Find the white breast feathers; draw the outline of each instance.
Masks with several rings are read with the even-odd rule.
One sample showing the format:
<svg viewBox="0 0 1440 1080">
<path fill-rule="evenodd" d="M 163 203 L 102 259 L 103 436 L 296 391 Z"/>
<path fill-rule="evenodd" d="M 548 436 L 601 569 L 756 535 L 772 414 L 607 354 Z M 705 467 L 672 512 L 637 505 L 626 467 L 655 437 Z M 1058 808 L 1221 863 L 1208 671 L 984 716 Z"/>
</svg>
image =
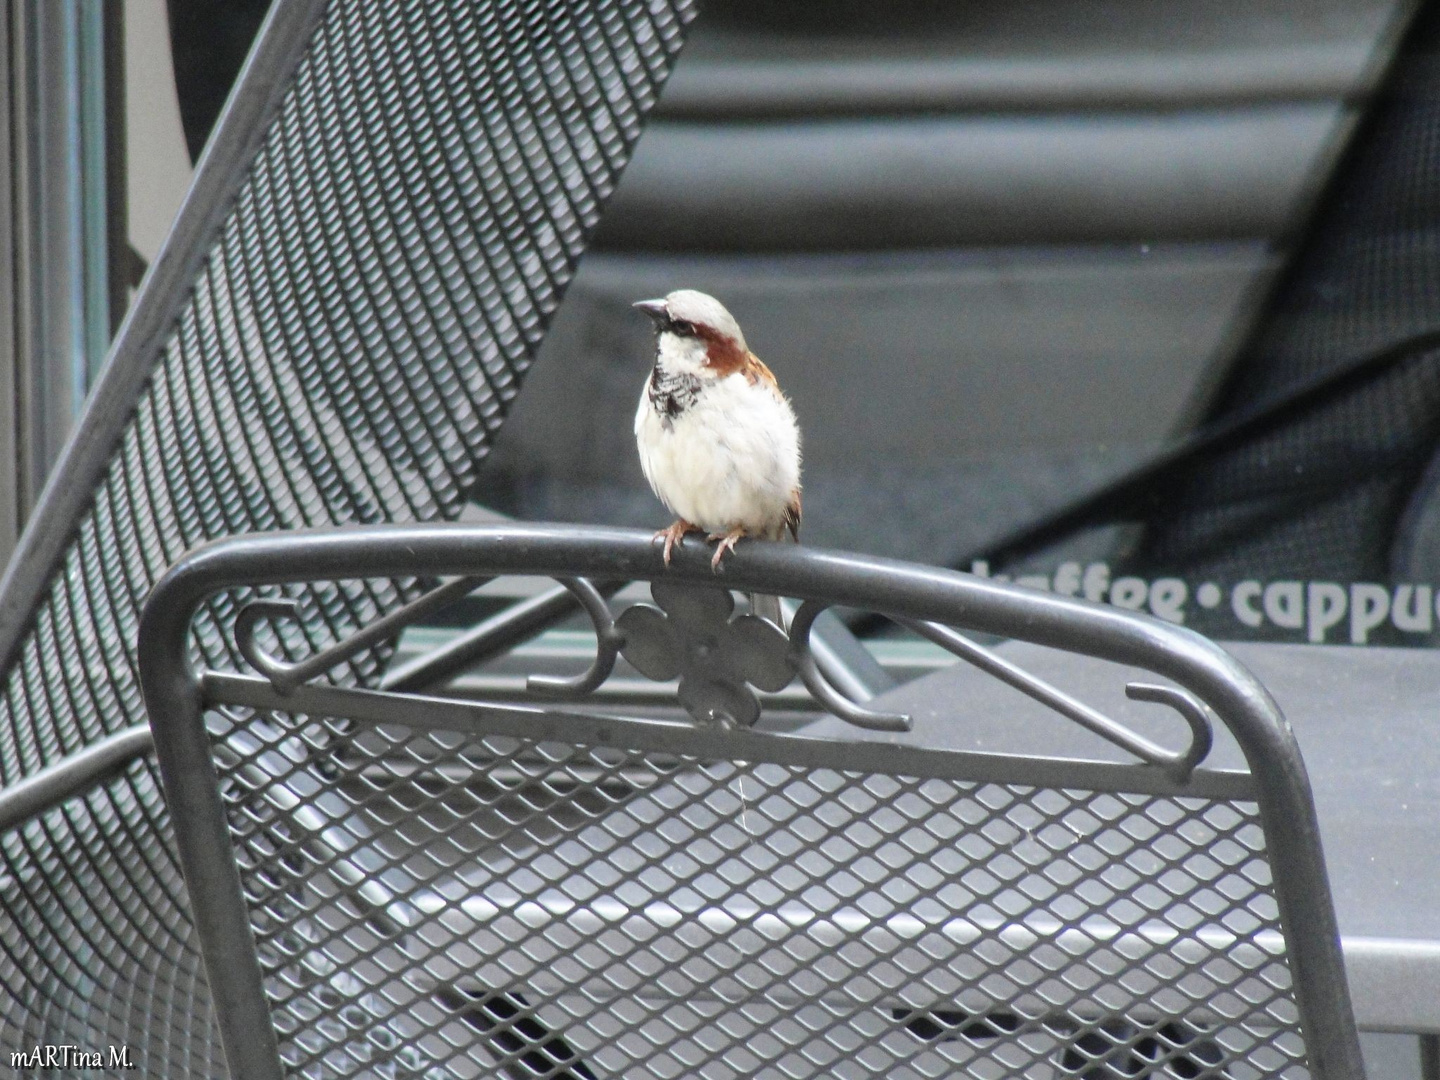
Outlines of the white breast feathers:
<svg viewBox="0 0 1440 1080">
<path fill-rule="evenodd" d="M 657 368 L 645 385 L 634 425 L 643 471 L 653 491 L 673 514 L 714 535 L 741 529 L 752 535 L 778 540 L 784 531 L 787 513 L 799 486 L 801 455 L 798 425 L 788 401 L 775 388 L 737 372 L 721 378 L 705 378 L 660 395 L 651 391 L 666 381 Z"/>
</svg>

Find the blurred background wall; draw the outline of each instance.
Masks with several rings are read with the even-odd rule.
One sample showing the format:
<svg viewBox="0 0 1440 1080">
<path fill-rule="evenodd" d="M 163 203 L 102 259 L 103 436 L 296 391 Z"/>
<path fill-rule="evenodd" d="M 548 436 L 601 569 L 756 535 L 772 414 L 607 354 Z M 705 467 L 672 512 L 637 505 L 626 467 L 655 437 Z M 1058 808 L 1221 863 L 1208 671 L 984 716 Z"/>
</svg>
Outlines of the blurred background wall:
<svg viewBox="0 0 1440 1080">
<path fill-rule="evenodd" d="M 879 5 L 858 0 L 712 0 L 705 10 L 475 496 L 519 515 L 660 525 L 662 516 L 636 466 L 629 425 L 651 352 L 646 329 L 627 307 L 632 300 L 688 285 L 720 295 L 794 398 L 807 436 L 807 536 L 813 541 L 941 562 L 1116 471 L 1194 423 L 1387 60 L 1408 5 L 1397 0 L 1022 0 L 1009 4 L 916 0 Z M 7 269 L 0 312 L 0 556 L 14 542 L 144 268 L 155 258 L 199 152 L 267 5 L 259 0 L 5 0 L 0 254 Z"/>
</svg>

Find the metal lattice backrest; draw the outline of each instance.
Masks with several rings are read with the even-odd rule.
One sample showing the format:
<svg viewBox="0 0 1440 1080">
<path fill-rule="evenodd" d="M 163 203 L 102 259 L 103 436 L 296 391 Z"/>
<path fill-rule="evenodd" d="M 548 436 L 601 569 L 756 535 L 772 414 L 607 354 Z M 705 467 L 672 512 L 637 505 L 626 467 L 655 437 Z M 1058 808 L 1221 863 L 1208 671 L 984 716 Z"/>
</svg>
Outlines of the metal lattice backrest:
<svg viewBox="0 0 1440 1080">
<path fill-rule="evenodd" d="M 1308 791 L 1289 730 L 1253 679 L 1204 639 L 1150 620 L 921 568 L 774 545 L 744 547 L 727 566 L 727 584 L 805 598 L 787 633 L 750 615 L 735 618 L 701 551 L 684 548 L 669 572 L 642 533 L 531 526 L 357 533 L 232 541 L 187 560 L 158 590 L 142 630 L 142 669 L 169 796 L 195 825 L 180 841 L 210 956 L 226 955 L 227 1041 L 236 1080 L 287 1075 L 646 1077 L 1359 1077 L 1359 1060 Z M 486 703 L 333 686 L 320 676 L 370 639 L 337 642 L 298 664 L 271 655 L 295 606 L 270 597 L 243 609 L 233 632 L 257 674 L 184 670 L 187 614 L 213 594 L 275 582 L 388 574 L 402 561 L 434 573 L 472 575 L 442 588 L 459 594 L 480 574 L 531 572 L 566 578 L 596 624 L 596 664 L 571 682 L 531 682 L 540 695 L 583 703 L 620 657 L 649 678 L 674 679 L 687 721 L 629 719 L 568 705 Z M 837 740 L 765 731 L 755 693 L 799 677 L 855 725 L 897 732 L 908 718 L 844 702 L 817 675 L 807 636 L 815 611 L 828 602 L 876 607 L 1136 754 L 1142 764 L 1118 765 L 923 748 L 895 738 Z M 1181 685 L 1132 688 L 1132 695 L 1176 707 L 1191 735 L 1180 752 L 1144 740 L 943 625 L 946 620 L 1150 667 Z M 614 620 L 588 580 L 649 578 L 659 606 L 630 606 Z M 1250 761 L 1250 773 L 1205 769 L 1213 707 Z M 258 1048 L 259 1028 L 274 1029 L 275 1044 Z"/>
<path fill-rule="evenodd" d="M 9 785 L 101 738 L 146 723 L 133 663 L 139 608 L 165 566 L 199 541 L 250 530 L 457 516 L 492 439 L 679 48 L 689 0 L 278 0 L 198 172 L 194 189 L 119 338 L 108 366 L 6 579 L 0 609 L 0 649 L 8 658 L 0 710 L 0 780 Z M 166 810 L 152 765 L 137 761 L 100 790 L 0 837 L 0 1000 L 0 1044 L 127 1045 L 145 1076 L 216 1075 L 222 1071 Z M 404 576 L 316 596 L 310 631 L 341 636 L 401 603 L 417 586 Z M 213 618 L 198 620 L 195 640 L 211 664 L 236 660 Z M 363 685 L 377 677 L 384 651 L 360 655 L 338 679 Z"/>
<path fill-rule="evenodd" d="M 928 776 L 918 755 L 912 775 L 670 755 L 467 732 L 420 732 L 391 724 L 335 749 L 337 729 L 315 718 L 268 716 L 212 720 L 233 835 L 283 1057 L 295 1076 L 362 1075 L 383 1059 L 398 1062 L 398 1075 L 499 1076 L 529 1060 L 605 1077 L 1201 1076 L 1301 1076 L 1305 1052 L 1254 803 L 1229 799 L 1069 790 Z M 329 764 L 334 786 L 293 806 L 319 761 Z"/>
</svg>

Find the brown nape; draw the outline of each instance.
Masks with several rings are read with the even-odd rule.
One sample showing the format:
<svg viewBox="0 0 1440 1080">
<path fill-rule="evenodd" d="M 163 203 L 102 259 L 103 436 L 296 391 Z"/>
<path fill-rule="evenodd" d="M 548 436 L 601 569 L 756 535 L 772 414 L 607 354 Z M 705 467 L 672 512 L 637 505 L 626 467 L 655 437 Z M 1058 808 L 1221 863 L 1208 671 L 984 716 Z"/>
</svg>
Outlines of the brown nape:
<svg viewBox="0 0 1440 1080">
<path fill-rule="evenodd" d="M 745 366 L 747 354 L 733 339 L 712 328 L 701 325 L 695 325 L 695 333 L 707 346 L 707 366 L 723 377 L 740 370 Z"/>
</svg>

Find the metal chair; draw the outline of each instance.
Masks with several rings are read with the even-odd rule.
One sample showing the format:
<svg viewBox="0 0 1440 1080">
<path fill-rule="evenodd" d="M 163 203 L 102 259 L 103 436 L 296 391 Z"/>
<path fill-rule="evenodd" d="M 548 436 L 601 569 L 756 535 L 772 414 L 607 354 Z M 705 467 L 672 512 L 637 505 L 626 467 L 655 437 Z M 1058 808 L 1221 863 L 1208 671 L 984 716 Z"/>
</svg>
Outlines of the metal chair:
<svg viewBox="0 0 1440 1080">
<path fill-rule="evenodd" d="M 139 670 L 191 899 L 233 1080 L 294 1076 L 807 1077 L 1363 1077 L 1308 781 L 1290 730 L 1262 686 L 1221 649 L 1190 631 L 1141 616 L 908 564 L 786 545 L 742 544 L 717 584 L 703 544 L 687 542 L 668 571 L 648 533 L 543 525 L 431 525 L 268 534 L 218 541 L 187 555 L 159 582 L 141 618 Z M 845 700 L 821 675 L 810 641 L 815 618 L 830 604 L 881 612 L 1125 750 L 1136 764 L 960 751 L 909 739 L 910 717 Z M 352 685 L 382 642 L 496 574 L 551 576 L 579 597 L 595 628 L 596 657 L 584 673 L 531 679 L 521 700 L 487 702 Z M 1128 696 L 1174 709 L 1177 737 L 1147 739 L 1013 665 L 955 628 L 1020 639 L 1148 669 L 1174 682 L 1129 684 Z M 374 582 L 421 575 L 448 581 L 348 636 L 320 631 L 320 611 Z M 584 706 L 620 663 L 673 689 L 686 719 L 636 719 Z M 756 726 L 763 700 L 795 678 L 854 732 L 842 738 Z M 789 632 L 752 615 L 735 616 L 730 587 L 798 598 Z M 1248 770 L 1205 768 L 1217 716 L 1240 747 Z M 656 606 L 635 603 L 614 616 L 603 594 L 630 580 L 649 581 Z M 931 725 L 963 725 L 965 702 L 950 702 Z M 196 649 L 212 633 L 231 635 L 232 648 Z M 249 670 L 214 661 L 238 653 Z"/>
<path fill-rule="evenodd" d="M 119 335 L 100 381 L 0 587 L 0 911 L 0 1045 L 126 1046 L 144 1076 L 224 1076 L 211 1006 L 154 761 L 134 665 L 139 608 L 163 569 L 200 541 L 241 532 L 360 522 L 455 518 L 591 232 L 680 47 L 690 0 L 498 1 L 276 0 L 169 238 Z M 317 627 L 341 636 L 415 596 L 422 586 L 411 574 L 327 596 Z M 197 622 L 195 644 L 212 665 L 230 658 L 230 645 L 209 615 Z M 359 685 L 378 677 L 383 649 L 349 671 Z"/>
</svg>

